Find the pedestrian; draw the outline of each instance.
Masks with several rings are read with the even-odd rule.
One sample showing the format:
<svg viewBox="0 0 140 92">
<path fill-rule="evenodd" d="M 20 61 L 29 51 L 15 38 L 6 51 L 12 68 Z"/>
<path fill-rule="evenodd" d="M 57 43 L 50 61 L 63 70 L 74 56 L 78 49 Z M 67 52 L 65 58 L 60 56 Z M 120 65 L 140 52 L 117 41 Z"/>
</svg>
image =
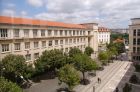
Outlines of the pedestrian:
<svg viewBox="0 0 140 92">
<path fill-rule="evenodd" d="M 117 87 L 115 92 L 119 92 L 119 91 L 118 87 Z"/>
<path fill-rule="evenodd" d="M 100 84 L 101 82 L 101 78 L 99 78 L 100 80 Z"/>
<path fill-rule="evenodd" d="M 98 83 L 100 83 L 100 78 L 98 76 Z"/>
</svg>

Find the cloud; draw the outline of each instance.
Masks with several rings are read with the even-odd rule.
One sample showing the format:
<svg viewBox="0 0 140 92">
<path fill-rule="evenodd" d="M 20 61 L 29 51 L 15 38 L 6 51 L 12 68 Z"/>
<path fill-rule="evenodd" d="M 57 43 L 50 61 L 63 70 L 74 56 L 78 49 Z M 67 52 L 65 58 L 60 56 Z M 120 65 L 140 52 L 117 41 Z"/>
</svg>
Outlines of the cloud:
<svg viewBox="0 0 140 92">
<path fill-rule="evenodd" d="M 11 8 L 15 7 L 15 4 L 11 3 L 6 4 L 7 6 L 7 7 Z"/>
<path fill-rule="evenodd" d="M 21 16 L 25 17 L 27 14 L 27 12 L 25 11 L 21 11 Z"/>
<path fill-rule="evenodd" d="M 4 9 L 1 14 L 1 15 L 8 16 L 16 16 L 15 11 L 11 9 Z"/>
<path fill-rule="evenodd" d="M 43 1 L 45 0 L 27 0 L 27 2 L 31 5 L 35 7 L 39 7 L 43 6 Z"/>
<path fill-rule="evenodd" d="M 112 28 L 121 27 L 129 27 L 127 26 L 130 19 L 130 18 L 135 17 L 139 17 L 140 13 L 140 0 L 47 0 L 45 4 L 46 4 L 46 6 L 47 12 L 42 12 L 34 16 L 37 18 L 41 19 L 45 19 L 49 20 L 66 22 L 73 23 L 78 23 L 93 22 L 97 22 L 102 25 L 105 26 Z"/>
</svg>

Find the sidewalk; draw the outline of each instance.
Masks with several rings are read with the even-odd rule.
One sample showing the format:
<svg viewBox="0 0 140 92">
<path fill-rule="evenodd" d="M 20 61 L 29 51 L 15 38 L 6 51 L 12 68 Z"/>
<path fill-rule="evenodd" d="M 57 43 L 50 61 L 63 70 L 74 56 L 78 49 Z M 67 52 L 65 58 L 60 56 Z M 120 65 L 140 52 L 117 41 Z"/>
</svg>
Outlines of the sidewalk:
<svg viewBox="0 0 140 92">
<path fill-rule="evenodd" d="M 131 65 L 131 63 L 129 62 L 125 62 L 115 61 L 114 63 L 110 63 L 110 64 L 109 66 L 105 66 L 105 69 L 102 71 L 97 71 L 97 76 L 95 77 L 90 78 L 91 83 L 90 84 L 85 86 L 86 85 L 81 85 L 77 86 L 74 90 L 77 92 L 94 92 L 93 89 L 93 85 L 95 88 L 95 92 L 113 92 L 117 85 L 121 80 L 121 79 L 125 74 L 125 73 L 129 68 Z M 113 77 L 118 74 L 119 74 L 121 77 L 118 79 L 117 80 L 117 82 L 109 82 L 111 81 L 117 78 L 119 78 L 117 77 Z M 102 81 L 102 83 L 100 84 L 98 84 L 97 79 L 99 77 L 100 77 Z M 110 87 L 110 85 L 114 85 L 115 86 L 111 86 L 111 88 L 108 88 L 108 86 Z M 107 89 L 109 91 L 104 91 Z M 113 84 L 116 83 L 116 85 Z M 124 68 L 127 67 L 126 69 Z M 119 71 L 124 71 L 122 72 Z"/>
</svg>

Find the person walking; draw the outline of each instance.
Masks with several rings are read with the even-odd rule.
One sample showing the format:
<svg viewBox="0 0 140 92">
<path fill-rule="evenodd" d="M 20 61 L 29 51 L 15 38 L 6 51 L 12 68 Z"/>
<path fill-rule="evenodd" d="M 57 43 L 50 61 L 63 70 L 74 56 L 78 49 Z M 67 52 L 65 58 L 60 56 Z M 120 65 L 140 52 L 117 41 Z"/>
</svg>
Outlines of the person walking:
<svg viewBox="0 0 140 92">
<path fill-rule="evenodd" d="M 101 78 L 98 77 L 98 83 L 101 83 Z"/>
<path fill-rule="evenodd" d="M 118 86 L 115 91 L 115 92 L 119 92 Z"/>
<path fill-rule="evenodd" d="M 99 78 L 100 80 L 100 84 L 101 82 L 101 78 Z"/>
<path fill-rule="evenodd" d="M 100 83 L 100 78 L 98 76 L 98 83 Z"/>
</svg>

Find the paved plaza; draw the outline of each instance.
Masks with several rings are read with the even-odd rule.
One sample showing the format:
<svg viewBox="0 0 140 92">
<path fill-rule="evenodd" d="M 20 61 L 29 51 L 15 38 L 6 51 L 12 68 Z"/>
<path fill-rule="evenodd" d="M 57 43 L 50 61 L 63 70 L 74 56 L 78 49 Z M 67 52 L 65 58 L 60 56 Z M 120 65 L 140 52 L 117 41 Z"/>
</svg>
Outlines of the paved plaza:
<svg viewBox="0 0 140 92">
<path fill-rule="evenodd" d="M 103 67 L 106 68 L 102 71 L 98 71 L 96 72 L 97 76 L 95 77 L 89 77 L 87 76 L 89 80 L 90 78 L 91 83 L 87 85 L 79 85 L 74 88 L 75 91 L 78 92 L 114 92 L 114 89 L 115 91 L 116 87 L 118 87 L 120 91 L 118 92 L 122 92 L 122 90 L 121 90 L 123 86 L 123 84 L 127 82 L 132 74 L 132 73 L 134 69 L 131 62 L 123 61 L 114 61 L 114 63 L 110 63 L 110 65 Z M 61 87 L 65 85 L 63 85 L 59 86 L 58 83 L 59 82 L 57 78 L 56 79 L 46 80 L 42 80 L 41 83 L 32 84 L 34 85 L 25 91 L 28 92 L 56 92 L 56 88 L 57 89 Z M 100 85 L 97 81 L 98 76 L 100 79 L 101 77 L 101 82 Z"/>
</svg>

